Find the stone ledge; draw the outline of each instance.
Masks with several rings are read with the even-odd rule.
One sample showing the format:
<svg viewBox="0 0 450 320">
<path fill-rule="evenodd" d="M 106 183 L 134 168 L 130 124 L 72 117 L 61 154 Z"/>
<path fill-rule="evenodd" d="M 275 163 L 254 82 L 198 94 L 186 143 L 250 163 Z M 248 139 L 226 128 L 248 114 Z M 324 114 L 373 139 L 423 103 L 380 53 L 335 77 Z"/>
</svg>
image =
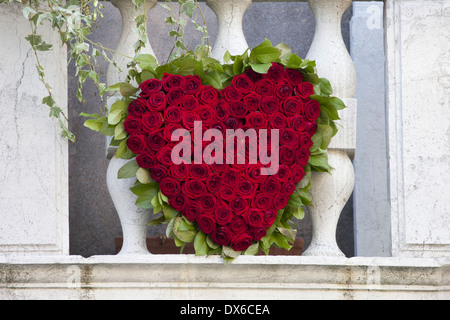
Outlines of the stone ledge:
<svg viewBox="0 0 450 320">
<path fill-rule="evenodd" d="M 291 257 L 286 256 L 240 257 L 229 265 L 224 265 L 219 257 L 198 257 L 191 255 L 149 255 L 147 256 L 95 256 L 87 259 L 78 256 L 48 257 L 0 257 L 0 299 L 180 299 L 205 300 L 218 299 L 222 300 L 237 299 L 247 300 L 302 299 L 450 299 L 450 259 L 368 258 Z"/>
</svg>

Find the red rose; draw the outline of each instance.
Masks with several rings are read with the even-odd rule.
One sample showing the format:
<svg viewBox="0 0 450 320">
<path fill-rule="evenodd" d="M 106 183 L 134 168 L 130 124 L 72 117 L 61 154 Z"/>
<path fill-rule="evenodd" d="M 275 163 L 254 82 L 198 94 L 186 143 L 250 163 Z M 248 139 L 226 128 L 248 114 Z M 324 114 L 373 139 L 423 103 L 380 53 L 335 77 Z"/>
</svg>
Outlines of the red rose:
<svg viewBox="0 0 450 320">
<path fill-rule="evenodd" d="M 197 75 L 193 76 L 190 75 L 186 76 L 185 77 L 185 93 L 191 95 L 193 95 L 197 93 L 201 87 L 202 86 L 202 82 L 199 76 Z"/>
<path fill-rule="evenodd" d="M 199 203 L 203 211 L 204 212 L 208 213 L 212 213 L 216 210 L 217 204 L 217 198 L 214 196 L 210 194 L 205 194 L 200 198 Z"/>
<path fill-rule="evenodd" d="M 155 151 L 159 151 L 166 143 L 166 141 L 164 139 L 163 130 L 154 130 L 148 134 L 147 142 L 147 146 L 151 149 Z"/>
<path fill-rule="evenodd" d="M 253 201 L 253 205 L 257 208 L 261 210 L 265 210 L 269 209 L 272 205 L 272 199 L 273 197 L 274 196 L 263 193 L 257 193 Z"/>
<path fill-rule="evenodd" d="M 222 205 L 215 209 L 215 219 L 218 225 L 225 225 L 229 223 L 231 221 L 232 215 L 231 209 L 228 206 Z"/>
<path fill-rule="evenodd" d="M 285 70 L 285 78 L 288 79 L 293 86 L 298 86 L 303 80 L 303 76 L 301 72 L 295 69 L 287 68 Z"/>
<path fill-rule="evenodd" d="M 160 189 L 162 194 L 169 198 L 173 197 L 181 191 L 181 186 L 180 182 L 175 179 L 169 177 L 165 177 L 160 183 Z"/>
<path fill-rule="evenodd" d="M 156 112 L 146 112 L 142 117 L 142 127 L 143 131 L 147 132 L 151 132 L 155 130 L 155 129 L 159 129 L 162 125 L 163 124 L 163 120 L 161 114 Z"/>
<path fill-rule="evenodd" d="M 128 109 L 128 113 L 131 115 L 135 117 L 142 117 L 143 114 L 148 110 L 147 105 L 147 100 L 142 98 L 139 98 L 134 100 L 129 104 Z"/>
<path fill-rule="evenodd" d="M 295 165 L 291 167 L 292 176 L 291 178 L 293 183 L 297 183 L 301 181 L 305 175 L 305 171 L 304 170 L 301 166 L 297 165 Z"/>
<path fill-rule="evenodd" d="M 239 121 L 236 119 L 232 117 L 231 117 L 226 120 L 225 121 L 224 123 L 227 129 L 232 129 L 236 130 L 239 126 Z"/>
<path fill-rule="evenodd" d="M 264 193 L 271 195 L 278 193 L 281 189 L 281 184 L 273 177 L 268 177 L 261 185 L 261 191 Z"/>
<path fill-rule="evenodd" d="M 176 89 L 169 91 L 166 95 L 166 99 L 168 104 L 171 105 L 176 105 L 182 102 L 182 100 L 184 96 L 182 89 Z"/>
<path fill-rule="evenodd" d="M 297 95 L 305 99 L 310 97 L 310 96 L 314 94 L 314 87 L 311 83 L 307 82 L 303 82 L 299 84 L 296 89 Z"/>
<path fill-rule="evenodd" d="M 270 67 L 267 73 L 267 77 L 270 79 L 275 80 L 273 81 L 278 82 L 284 79 L 284 67 L 281 65 L 277 63 L 272 63 L 272 67 Z"/>
<path fill-rule="evenodd" d="M 178 165 L 174 164 L 173 164 L 169 167 L 170 175 L 176 179 L 183 181 L 187 178 L 189 171 L 188 172 L 188 167 L 186 164 L 182 163 Z"/>
<path fill-rule="evenodd" d="M 281 165 L 276 175 L 274 176 L 276 180 L 280 182 L 284 182 L 288 181 L 291 175 L 291 172 L 288 166 L 284 165 Z"/>
<path fill-rule="evenodd" d="M 208 105 L 213 105 L 219 101 L 219 95 L 217 89 L 211 86 L 204 86 L 197 92 L 196 96 L 200 101 L 202 103 Z"/>
<path fill-rule="evenodd" d="M 281 147 L 282 146 L 286 146 L 292 148 L 297 148 L 299 142 L 297 137 L 297 133 L 292 129 L 286 128 L 280 130 L 279 139 Z"/>
<path fill-rule="evenodd" d="M 255 228 L 262 226 L 263 220 L 263 215 L 261 211 L 257 209 L 251 209 L 246 213 L 245 218 L 247 223 L 250 227 Z"/>
<path fill-rule="evenodd" d="M 287 194 L 279 193 L 280 194 L 276 194 L 273 201 L 273 205 L 276 210 L 279 210 L 285 208 L 289 200 L 289 196 Z"/>
<path fill-rule="evenodd" d="M 291 148 L 285 146 L 281 146 L 279 150 L 279 158 L 280 164 L 282 164 L 289 165 L 293 163 L 295 158 L 295 150 Z"/>
<path fill-rule="evenodd" d="M 254 195 L 255 191 L 254 184 L 252 183 L 247 180 L 242 180 L 238 182 L 237 187 L 237 195 L 245 199 L 252 198 Z"/>
<path fill-rule="evenodd" d="M 170 143 L 172 143 L 172 138 L 173 132 L 177 130 L 178 129 L 182 129 L 182 128 L 181 124 L 177 123 L 167 123 L 164 128 L 163 131 L 163 136 L 164 140 Z"/>
<path fill-rule="evenodd" d="M 210 170 L 208 165 L 204 164 L 193 164 L 189 166 L 189 174 L 191 178 L 203 180 L 207 178 L 210 174 Z"/>
<path fill-rule="evenodd" d="M 169 166 L 173 164 L 172 157 L 172 152 L 173 146 L 171 145 L 166 145 L 158 151 L 156 157 L 157 161 L 161 164 L 167 166 Z"/>
<path fill-rule="evenodd" d="M 247 227 L 247 225 L 243 217 L 239 215 L 234 215 L 236 216 L 233 216 L 229 224 L 229 226 L 230 230 L 236 234 L 239 234 L 246 231 Z"/>
<path fill-rule="evenodd" d="M 318 126 L 316 122 L 306 122 L 306 127 L 305 129 L 309 136 L 312 137 L 317 131 Z"/>
<path fill-rule="evenodd" d="M 314 121 L 318 119 L 320 115 L 321 111 L 319 102 L 315 100 L 309 99 L 305 101 L 304 110 L 303 108 L 303 113 L 304 117 L 310 121 Z"/>
<path fill-rule="evenodd" d="M 222 181 L 222 179 L 220 175 L 216 174 L 209 174 L 206 181 L 206 186 L 209 192 L 210 192 L 214 193 L 218 191 L 221 185 Z"/>
<path fill-rule="evenodd" d="M 151 95 L 150 96 L 147 101 L 147 106 L 149 110 L 156 111 L 163 111 L 166 107 L 167 104 L 166 97 L 162 92 L 158 92 Z"/>
<path fill-rule="evenodd" d="M 262 102 L 262 100 L 261 96 L 253 92 L 252 92 L 248 94 L 243 98 L 243 101 L 247 106 L 248 111 L 255 111 L 259 110 Z"/>
<path fill-rule="evenodd" d="M 164 121 L 170 123 L 178 123 L 181 121 L 182 117 L 182 110 L 177 106 L 171 106 L 173 107 L 168 107 L 164 112 Z"/>
<path fill-rule="evenodd" d="M 299 146 L 303 148 L 307 149 L 311 148 L 314 143 L 312 140 L 311 136 L 309 136 L 309 134 L 305 132 L 302 132 L 298 134 L 298 136 Z"/>
<path fill-rule="evenodd" d="M 155 156 L 148 153 L 140 153 L 136 158 L 137 163 L 139 167 L 146 169 L 149 169 L 155 166 Z"/>
<path fill-rule="evenodd" d="M 245 75 L 254 83 L 256 84 L 258 82 L 263 79 L 264 75 L 256 72 L 251 68 L 250 68 L 245 71 Z"/>
<path fill-rule="evenodd" d="M 203 182 L 200 181 L 195 179 L 188 179 L 183 186 L 184 192 L 188 197 L 194 199 L 198 199 L 198 198 L 206 193 L 206 188 Z"/>
<path fill-rule="evenodd" d="M 228 86 L 227 87 L 222 90 L 221 89 L 221 94 L 226 101 L 231 102 L 240 102 L 243 97 L 243 93 L 235 88 L 236 87 Z"/>
<path fill-rule="evenodd" d="M 262 129 L 267 128 L 268 119 L 267 119 L 266 115 L 260 112 L 250 112 L 246 117 L 247 126 L 258 129 Z"/>
<path fill-rule="evenodd" d="M 296 188 L 295 184 L 293 182 L 289 181 L 288 181 L 284 183 L 281 189 L 281 190 L 284 194 L 289 195 L 289 196 L 293 194 Z"/>
<path fill-rule="evenodd" d="M 150 174 L 152 179 L 159 183 L 160 182 L 165 178 L 167 177 L 167 171 L 165 167 L 161 165 L 155 165 L 154 167 L 150 168 Z"/>
<path fill-rule="evenodd" d="M 169 74 L 165 73 L 162 80 L 163 87 L 167 93 L 168 92 L 171 91 L 175 89 L 180 89 L 184 90 L 185 82 L 185 78 L 182 76 Z"/>
<path fill-rule="evenodd" d="M 261 213 L 263 213 L 263 226 L 267 228 L 269 228 L 272 226 L 275 221 L 277 217 L 277 211 L 276 211 L 272 209 L 268 209 L 270 210 L 265 210 Z"/>
<path fill-rule="evenodd" d="M 252 237 L 249 235 L 245 233 L 241 234 L 239 234 L 233 237 L 231 241 L 231 247 L 236 251 L 243 251 L 247 249 L 251 246 L 252 242 Z"/>
<path fill-rule="evenodd" d="M 141 119 L 136 117 L 128 116 L 124 123 L 124 128 L 127 133 L 132 134 L 136 134 L 140 132 L 142 128 Z"/>
<path fill-rule="evenodd" d="M 281 99 L 285 99 L 291 96 L 292 96 L 293 90 L 293 88 L 288 80 L 279 81 L 274 90 L 275 96 L 276 96 Z"/>
<path fill-rule="evenodd" d="M 295 116 L 289 117 L 288 122 L 289 127 L 298 132 L 300 131 L 304 131 L 306 128 L 306 122 L 304 118 L 300 115 L 296 114 Z"/>
<path fill-rule="evenodd" d="M 214 108 L 217 119 L 224 121 L 228 119 L 230 115 L 229 110 L 229 104 L 224 100 L 220 100 L 215 106 Z"/>
<path fill-rule="evenodd" d="M 302 99 L 296 96 L 292 97 L 290 97 L 285 100 L 282 108 L 283 108 L 285 114 L 289 116 L 293 116 L 296 114 L 300 113 L 303 107 L 303 103 Z"/>
<path fill-rule="evenodd" d="M 173 197 L 170 197 L 168 201 L 169 205 L 173 208 L 179 212 L 180 212 L 185 209 L 187 204 L 187 200 L 185 196 L 181 193 Z"/>
<path fill-rule="evenodd" d="M 266 179 L 266 176 L 261 175 L 261 171 L 262 165 L 258 164 L 249 164 L 245 169 L 245 175 L 247 179 L 254 183 L 260 183 Z"/>
<path fill-rule="evenodd" d="M 156 79 L 150 79 L 145 81 L 138 87 L 140 88 L 142 92 L 140 94 L 141 97 L 147 98 L 154 93 L 159 92 L 162 88 L 162 84 L 160 80 Z"/>
<path fill-rule="evenodd" d="M 233 187 L 231 186 L 222 184 L 220 188 L 219 187 L 219 192 L 220 198 L 226 201 L 231 201 L 235 196 L 235 192 Z"/>
<path fill-rule="evenodd" d="M 224 183 L 232 186 L 236 185 L 239 180 L 239 176 L 238 171 L 234 169 L 229 168 L 225 170 L 222 176 L 223 177 L 223 181 Z"/>
<path fill-rule="evenodd" d="M 255 92 L 260 95 L 264 97 L 271 96 L 273 95 L 275 84 L 272 80 L 268 79 L 264 79 L 257 83 L 257 84 L 255 88 Z"/>
<path fill-rule="evenodd" d="M 287 118 L 282 114 L 278 112 L 271 114 L 268 120 L 269 126 L 273 129 L 281 129 L 286 127 L 287 123 Z"/>
<path fill-rule="evenodd" d="M 197 203 L 191 202 L 190 203 L 188 199 L 185 206 L 185 208 L 182 212 L 183 215 L 186 216 L 189 221 L 194 222 L 196 221 L 197 217 L 201 214 L 201 210 Z"/>
<path fill-rule="evenodd" d="M 271 115 L 279 111 L 279 100 L 275 97 L 270 96 L 268 97 L 264 97 L 262 100 L 261 106 L 260 107 L 260 111 L 266 114 Z"/>
<path fill-rule="evenodd" d="M 302 167 L 305 167 L 309 160 L 311 153 L 309 149 L 305 148 L 300 148 L 295 151 L 295 163 Z"/>
<path fill-rule="evenodd" d="M 188 95 L 184 96 L 180 104 L 182 108 L 188 111 L 192 111 L 199 107 L 200 105 L 200 104 L 199 100 L 195 97 L 191 95 Z"/>
<path fill-rule="evenodd" d="M 233 87 L 237 89 L 239 92 L 246 93 L 251 92 L 253 89 L 254 85 L 252 80 L 244 74 L 240 74 L 242 75 L 235 76 L 232 81 L 232 83 Z"/>
<path fill-rule="evenodd" d="M 247 210 L 249 206 L 248 202 L 244 199 L 240 197 L 236 197 L 230 201 L 230 208 L 234 214 L 238 214 L 236 215 L 242 214 Z"/>
<path fill-rule="evenodd" d="M 230 243 L 232 235 L 231 231 L 226 227 L 218 227 L 220 228 L 216 228 L 211 234 L 211 239 L 218 245 L 222 245 L 226 246 Z"/>
<path fill-rule="evenodd" d="M 184 112 L 182 116 L 182 118 L 181 122 L 184 128 L 185 128 L 188 130 L 192 130 L 194 129 L 194 125 L 196 121 L 200 121 L 200 119 L 199 115 L 195 112 Z"/>
<path fill-rule="evenodd" d="M 259 227 L 255 228 L 251 228 L 249 231 L 254 241 L 260 241 L 267 233 L 267 229 L 263 227 Z"/>
<path fill-rule="evenodd" d="M 137 134 L 132 134 L 134 135 L 130 135 L 127 141 L 127 145 L 129 150 L 136 154 L 140 154 L 141 153 L 145 150 L 146 144 L 146 137 L 145 135 Z"/>
<path fill-rule="evenodd" d="M 200 230 L 204 232 L 205 234 L 209 234 L 213 232 L 215 230 L 216 224 L 214 218 L 211 214 L 200 214 L 197 218 L 196 220 Z"/>
<path fill-rule="evenodd" d="M 208 127 L 215 121 L 215 114 L 213 109 L 209 106 L 201 106 L 195 111 L 198 113 L 203 126 Z"/>
<path fill-rule="evenodd" d="M 246 116 L 247 112 L 247 105 L 242 102 L 234 102 L 230 103 L 230 111 L 232 116 L 236 118 L 243 118 Z"/>
</svg>

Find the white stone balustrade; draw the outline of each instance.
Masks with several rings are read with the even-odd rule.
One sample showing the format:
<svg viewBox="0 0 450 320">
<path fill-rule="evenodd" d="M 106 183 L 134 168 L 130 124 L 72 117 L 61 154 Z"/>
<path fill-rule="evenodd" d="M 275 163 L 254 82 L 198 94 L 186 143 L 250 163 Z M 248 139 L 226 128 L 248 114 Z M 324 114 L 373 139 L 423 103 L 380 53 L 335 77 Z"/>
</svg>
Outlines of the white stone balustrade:
<svg viewBox="0 0 450 320">
<path fill-rule="evenodd" d="M 217 39 L 212 52 L 213 58 L 223 62 L 224 54 L 228 51 L 233 55 L 239 55 L 243 53 L 249 48 L 242 28 L 243 17 L 245 12 L 252 3 L 252 0 L 206 0 L 206 4 L 214 11 L 217 17 L 219 29 Z"/>
<path fill-rule="evenodd" d="M 146 245 L 146 237 L 149 223 L 151 219 L 152 210 L 144 210 L 137 207 L 135 203 L 137 198 L 130 190 L 134 182 L 129 179 L 119 180 L 117 177 L 119 169 L 128 161 L 115 158 L 116 147 L 109 146 L 110 138 L 106 138 L 107 150 L 107 156 L 110 160 L 107 173 L 107 186 L 115 207 L 120 219 L 123 233 L 123 245 L 119 255 L 130 254 L 149 254 Z M 157 4 L 157 0 L 147 0 L 137 11 L 135 6 L 131 0 L 111 0 L 112 4 L 119 9 L 122 19 L 122 28 L 121 37 L 114 58 L 118 65 L 119 69 L 114 66 L 110 65 L 108 69 L 107 80 L 108 86 L 124 81 L 127 75 L 127 64 L 131 61 L 126 56 L 133 57 L 135 54 L 133 46 L 138 40 L 138 35 L 132 30 L 136 26 L 135 17 L 143 14 L 147 15 L 148 11 Z M 146 53 L 155 56 L 152 48 L 148 40 L 141 53 Z M 109 101 L 110 105 L 115 101 Z"/>
</svg>

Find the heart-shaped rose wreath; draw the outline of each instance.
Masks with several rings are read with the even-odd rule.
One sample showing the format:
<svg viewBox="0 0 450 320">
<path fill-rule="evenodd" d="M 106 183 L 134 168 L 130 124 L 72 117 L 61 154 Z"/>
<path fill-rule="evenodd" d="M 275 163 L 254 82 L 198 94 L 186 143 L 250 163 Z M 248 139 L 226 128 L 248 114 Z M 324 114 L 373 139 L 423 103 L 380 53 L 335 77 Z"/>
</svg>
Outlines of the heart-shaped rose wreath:
<svg viewBox="0 0 450 320">
<path fill-rule="evenodd" d="M 137 175 L 137 181 L 132 190 L 138 197 L 137 206 L 144 208 L 153 208 L 155 213 L 162 212 L 162 216 L 154 220 L 153 224 L 168 223 L 167 234 L 173 235 L 178 246 L 193 241 L 197 254 L 219 254 L 233 258 L 243 252 L 254 254 L 261 249 L 267 252 L 272 244 L 289 249 L 296 236 L 290 223 L 293 216 L 301 219 L 304 205 L 310 205 L 309 186 L 310 170 L 329 171 L 326 150 L 331 138 L 337 131 L 333 121 L 338 119 L 337 110 L 344 107 L 341 100 L 330 96 L 331 89 L 327 80 L 318 78 L 314 71 L 314 62 L 303 60 L 292 54 L 286 54 L 266 41 L 248 54 L 231 57 L 235 64 L 221 65 L 213 59 L 201 60 L 183 57 L 171 65 L 158 67 L 140 64 L 143 70 L 137 79 L 140 84 L 138 89 L 124 83 L 119 87 L 125 98 L 112 106 L 107 125 L 114 128 L 114 143 L 119 144 L 118 157 L 134 159 L 119 172 L 119 179 Z M 192 72 L 175 72 L 193 61 Z M 199 75 L 199 61 L 203 67 Z"/>
</svg>

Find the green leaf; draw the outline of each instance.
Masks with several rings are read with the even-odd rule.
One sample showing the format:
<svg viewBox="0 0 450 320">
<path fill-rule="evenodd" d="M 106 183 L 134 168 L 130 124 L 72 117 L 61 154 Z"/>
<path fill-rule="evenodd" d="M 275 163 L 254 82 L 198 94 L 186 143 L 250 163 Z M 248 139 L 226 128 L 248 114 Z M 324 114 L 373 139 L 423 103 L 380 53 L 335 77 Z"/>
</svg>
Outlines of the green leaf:
<svg viewBox="0 0 450 320">
<path fill-rule="evenodd" d="M 253 49 L 250 54 L 250 62 L 254 64 L 259 63 L 265 64 L 277 61 L 280 58 L 281 54 L 281 50 L 277 48 L 273 47 L 272 43 L 267 39 L 266 38 L 264 42 Z"/>
<path fill-rule="evenodd" d="M 166 237 L 169 238 L 173 236 L 174 235 L 173 231 L 175 220 L 175 218 L 174 218 L 170 220 L 167 226 L 166 231 Z"/>
<path fill-rule="evenodd" d="M 164 216 L 161 216 L 157 218 L 152 220 L 148 225 L 150 226 L 154 226 L 164 224 L 166 222 L 166 218 L 165 220 Z"/>
<path fill-rule="evenodd" d="M 255 72 L 263 74 L 266 74 L 268 70 L 269 70 L 271 66 L 272 68 L 272 64 L 271 63 L 263 64 L 258 64 L 250 63 L 250 65 Z"/>
<path fill-rule="evenodd" d="M 286 250 L 290 250 L 292 246 L 288 243 L 287 239 L 280 233 L 276 231 L 272 234 L 272 236 L 271 237 L 275 243 L 278 247 L 286 249 Z"/>
<path fill-rule="evenodd" d="M 293 243 L 294 242 L 295 242 L 297 231 L 298 230 L 285 228 L 278 227 L 277 229 L 281 234 L 285 236 L 287 240 Z"/>
<path fill-rule="evenodd" d="M 129 97 L 136 93 L 139 89 L 134 87 L 134 86 L 128 83 L 121 83 L 120 86 L 120 92 L 123 97 Z"/>
<path fill-rule="evenodd" d="M 246 250 L 245 249 L 244 255 L 254 255 L 258 254 L 259 250 L 260 250 L 259 245 L 259 243 L 256 243 L 252 245 Z"/>
<path fill-rule="evenodd" d="M 52 45 L 45 43 L 46 42 L 42 40 L 42 36 L 41 35 L 31 34 L 24 38 L 31 44 L 31 45 L 35 50 L 40 51 L 49 51 L 52 47 Z"/>
<path fill-rule="evenodd" d="M 163 209 L 163 207 L 159 200 L 158 194 L 156 194 L 151 201 L 151 203 L 154 209 L 154 212 L 155 214 L 161 212 Z"/>
<path fill-rule="evenodd" d="M 108 116 L 108 123 L 111 125 L 115 125 L 119 123 L 122 119 L 122 116 L 124 116 L 124 112 L 121 110 L 115 109 L 110 112 Z"/>
<path fill-rule="evenodd" d="M 153 181 L 151 178 L 149 169 L 139 168 L 135 174 L 139 182 L 143 184 L 148 184 L 152 182 Z"/>
<path fill-rule="evenodd" d="M 293 53 L 288 45 L 284 43 L 280 43 L 275 47 L 281 51 L 281 57 L 283 57 L 287 55 L 291 55 Z"/>
<path fill-rule="evenodd" d="M 236 251 L 231 248 L 232 247 L 227 246 L 223 246 L 223 253 L 225 257 L 233 258 L 234 259 L 240 256 L 241 254 L 241 252 Z"/>
<path fill-rule="evenodd" d="M 93 119 L 89 119 L 84 122 L 84 126 L 94 131 L 100 131 L 102 129 L 103 123 Z"/>
<path fill-rule="evenodd" d="M 176 217 L 177 215 L 178 217 L 179 212 L 173 208 L 168 205 L 163 205 L 164 215 L 168 220 Z"/>
<path fill-rule="evenodd" d="M 140 195 L 136 201 L 136 205 L 140 208 L 147 209 L 153 209 L 152 200 L 157 194 L 158 190 L 154 189 L 150 189 L 150 190 L 144 192 Z"/>
<path fill-rule="evenodd" d="M 195 254 L 197 255 L 204 256 L 208 254 L 209 248 L 207 243 L 206 240 L 207 237 L 206 234 L 201 231 L 199 231 L 195 237 L 194 244 Z"/>
<path fill-rule="evenodd" d="M 293 212 L 294 217 L 298 219 L 298 220 L 302 220 L 305 216 L 305 211 L 303 207 L 296 207 Z"/>
<path fill-rule="evenodd" d="M 118 174 L 118 179 L 125 179 L 132 178 L 136 176 L 136 173 L 139 168 L 138 164 L 137 164 L 136 160 L 132 160 L 132 161 L 127 162 L 123 167 L 119 169 Z"/>
<path fill-rule="evenodd" d="M 220 246 L 215 243 L 211 238 L 209 235 L 208 235 L 206 239 L 206 241 L 209 247 L 214 250 L 219 248 Z"/>
<path fill-rule="evenodd" d="M 193 242 L 196 236 L 197 232 L 195 231 L 195 227 L 188 224 L 185 221 L 182 217 L 179 217 L 175 220 L 173 232 L 174 230 L 174 235 L 179 239 L 184 242 L 189 243 Z"/>
<path fill-rule="evenodd" d="M 158 65 L 156 58 L 149 54 L 141 54 L 135 58 L 136 61 L 142 70 L 153 71 Z"/>
<path fill-rule="evenodd" d="M 159 189 L 159 185 L 155 182 L 148 184 L 142 184 L 139 182 L 137 182 L 134 186 L 129 189 L 136 195 L 141 195 L 145 192 L 153 189 L 158 191 Z"/>
<path fill-rule="evenodd" d="M 328 163 L 328 157 L 326 153 L 321 153 L 323 154 L 315 155 L 311 155 L 308 163 L 316 169 L 322 169 L 322 171 L 329 171 L 331 168 Z"/>
</svg>

